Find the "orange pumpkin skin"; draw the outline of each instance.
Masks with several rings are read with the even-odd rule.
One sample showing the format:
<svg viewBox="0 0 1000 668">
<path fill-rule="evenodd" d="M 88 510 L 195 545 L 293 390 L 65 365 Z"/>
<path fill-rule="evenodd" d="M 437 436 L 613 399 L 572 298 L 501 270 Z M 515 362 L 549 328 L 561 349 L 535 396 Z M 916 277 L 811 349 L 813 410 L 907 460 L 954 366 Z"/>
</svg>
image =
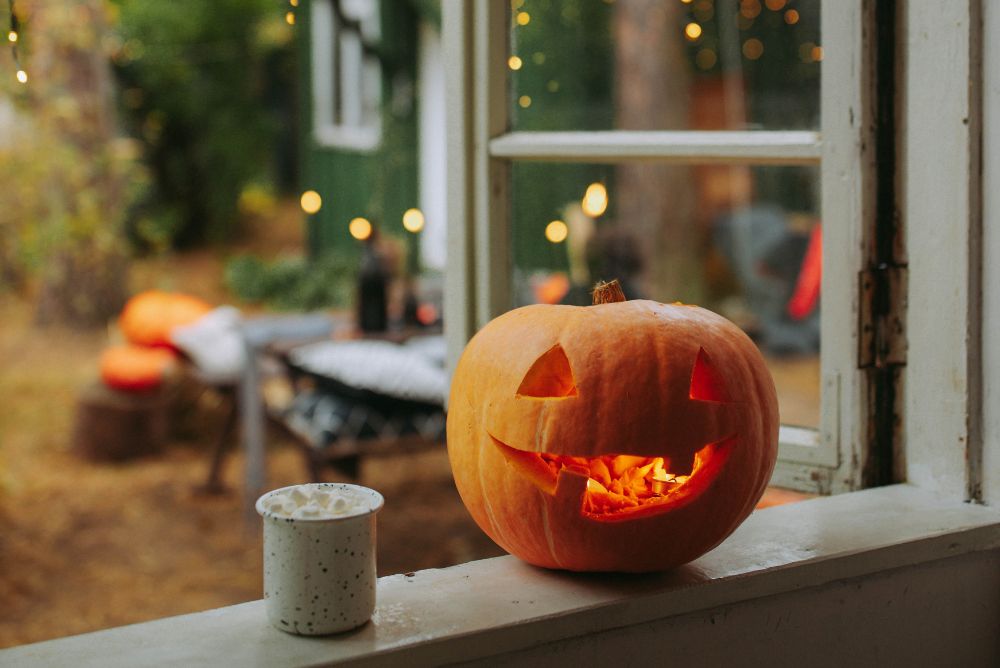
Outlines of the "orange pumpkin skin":
<svg viewBox="0 0 1000 668">
<path fill-rule="evenodd" d="M 133 345 L 110 347 L 103 352 L 100 361 L 100 374 L 102 381 L 110 388 L 127 391 L 147 391 L 159 387 L 165 378 L 173 369 L 176 363 L 177 355 L 172 350 L 164 348 L 151 348 Z"/>
<path fill-rule="evenodd" d="M 125 337 L 130 343 L 147 346 L 173 347 L 170 338 L 170 333 L 173 328 L 194 322 L 212 310 L 211 305 L 195 297 L 179 293 L 173 293 L 151 290 L 137 294 L 128 300 L 119 318 L 119 327 Z"/>
<path fill-rule="evenodd" d="M 692 560 L 719 544 L 748 516 L 763 493 L 773 469 L 777 453 L 778 413 L 773 381 L 756 346 L 741 330 L 724 318 L 699 307 L 637 300 L 588 306 L 533 305 L 510 311 L 487 324 L 467 345 L 453 375 L 447 427 L 448 452 L 458 491 L 475 521 L 498 545 L 533 565 L 579 571 L 645 572 L 665 570 Z M 694 463 L 694 470 L 679 492 L 629 512 L 598 514 L 583 512 L 588 491 L 587 470 L 564 465 L 554 478 L 533 453 L 585 457 L 618 454 L 661 457 L 681 467 Z"/>
</svg>

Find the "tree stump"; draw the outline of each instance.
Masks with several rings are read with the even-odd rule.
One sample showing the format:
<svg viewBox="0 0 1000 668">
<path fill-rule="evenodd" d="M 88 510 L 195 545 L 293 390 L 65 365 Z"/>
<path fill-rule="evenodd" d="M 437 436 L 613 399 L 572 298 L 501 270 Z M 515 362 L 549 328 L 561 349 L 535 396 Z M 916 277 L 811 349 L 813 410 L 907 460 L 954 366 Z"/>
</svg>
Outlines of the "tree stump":
<svg viewBox="0 0 1000 668">
<path fill-rule="evenodd" d="M 113 390 L 96 381 L 82 391 L 78 400 L 72 437 L 72 450 L 81 456 L 92 461 L 120 461 L 161 452 L 167 439 L 168 427 L 168 401 L 163 390 L 144 393 L 130 393 Z"/>
</svg>

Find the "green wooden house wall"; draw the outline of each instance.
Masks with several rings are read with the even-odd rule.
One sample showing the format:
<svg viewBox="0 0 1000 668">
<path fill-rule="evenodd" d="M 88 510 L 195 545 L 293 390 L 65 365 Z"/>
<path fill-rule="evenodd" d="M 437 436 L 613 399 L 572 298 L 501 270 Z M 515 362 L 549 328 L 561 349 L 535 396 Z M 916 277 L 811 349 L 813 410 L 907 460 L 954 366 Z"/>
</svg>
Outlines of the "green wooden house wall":
<svg viewBox="0 0 1000 668">
<path fill-rule="evenodd" d="M 394 235 L 414 247 L 416 240 L 402 228 L 402 215 L 409 208 L 418 206 L 417 157 L 417 85 L 416 64 L 418 15 L 414 5 L 405 0 L 380 0 L 381 39 L 378 44 L 382 67 L 382 133 L 380 146 L 369 152 L 322 145 L 316 141 L 313 132 L 313 113 L 311 19 L 312 0 L 301 0 L 296 21 L 299 32 L 300 90 L 302 165 L 302 190 L 315 190 L 321 195 L 323 203 L 319 212 L 307 218 L 307 239 L 309 255 L 316 257 L 331 249 L 357 254 L 361 246 L 348 232 L 349 220 L 359 216 L 367 218 L 385 234 Z"/>
</svg>

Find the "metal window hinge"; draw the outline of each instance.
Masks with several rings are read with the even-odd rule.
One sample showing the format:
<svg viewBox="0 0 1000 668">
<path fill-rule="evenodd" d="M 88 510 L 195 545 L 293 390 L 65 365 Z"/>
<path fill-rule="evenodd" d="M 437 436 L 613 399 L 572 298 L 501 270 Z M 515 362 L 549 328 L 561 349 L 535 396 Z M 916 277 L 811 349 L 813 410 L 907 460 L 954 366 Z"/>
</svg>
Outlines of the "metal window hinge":
<svg viewBox="0 0 1000 668">
<path fill-rule="evenodd" d="M 883 264 L 874 268 L 863 270 L 859 273 L 859 298 L 860 330 L 858 356 L 858 368 L 881 368 L 905 365 L 907 345 L 906 336 L 906 320 L 907 270 L 905 266 Z"/>
</svg>

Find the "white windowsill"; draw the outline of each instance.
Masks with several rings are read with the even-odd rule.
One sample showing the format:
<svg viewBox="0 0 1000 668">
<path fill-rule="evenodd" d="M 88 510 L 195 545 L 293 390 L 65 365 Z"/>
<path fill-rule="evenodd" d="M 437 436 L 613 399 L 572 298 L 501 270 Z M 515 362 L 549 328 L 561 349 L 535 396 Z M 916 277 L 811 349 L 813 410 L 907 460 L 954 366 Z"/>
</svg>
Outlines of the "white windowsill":
<svg viewBox="0 0 1000 668">
<path fill-rule="evenodd" d="M 320 146 L 326 148 L 350 150 L 360 152 L 373 152 L 380 146 L 382 136 L 380 124 L 376 126 L 353 127 L 328 124 L 319 124 L 314 130 L 314 141 Z"/>
<path fill-rule="evenodd" d="M 389 662 L 419 665 L 465 661 L 592 633 L 801 589 L 972 552 L 1000 548 L 1000 511 L 994 508 L 947 502 L 912 486 L 900 485 L 802 502 L 758 511 L 722 545 L 693 563 L 669 573 L 649 576 L 579 575 L 538 570 L 508 556 L 448 568 L 380 578 L 378 608 L 373 622 L 352 633 L 324 638 L 305 638 L 287 635 L 268 626 L 261 601 L 0 651 L 0 665 L 66 666 L 219 665 L 260 666 L 375 665 Z"/>
</svg>

